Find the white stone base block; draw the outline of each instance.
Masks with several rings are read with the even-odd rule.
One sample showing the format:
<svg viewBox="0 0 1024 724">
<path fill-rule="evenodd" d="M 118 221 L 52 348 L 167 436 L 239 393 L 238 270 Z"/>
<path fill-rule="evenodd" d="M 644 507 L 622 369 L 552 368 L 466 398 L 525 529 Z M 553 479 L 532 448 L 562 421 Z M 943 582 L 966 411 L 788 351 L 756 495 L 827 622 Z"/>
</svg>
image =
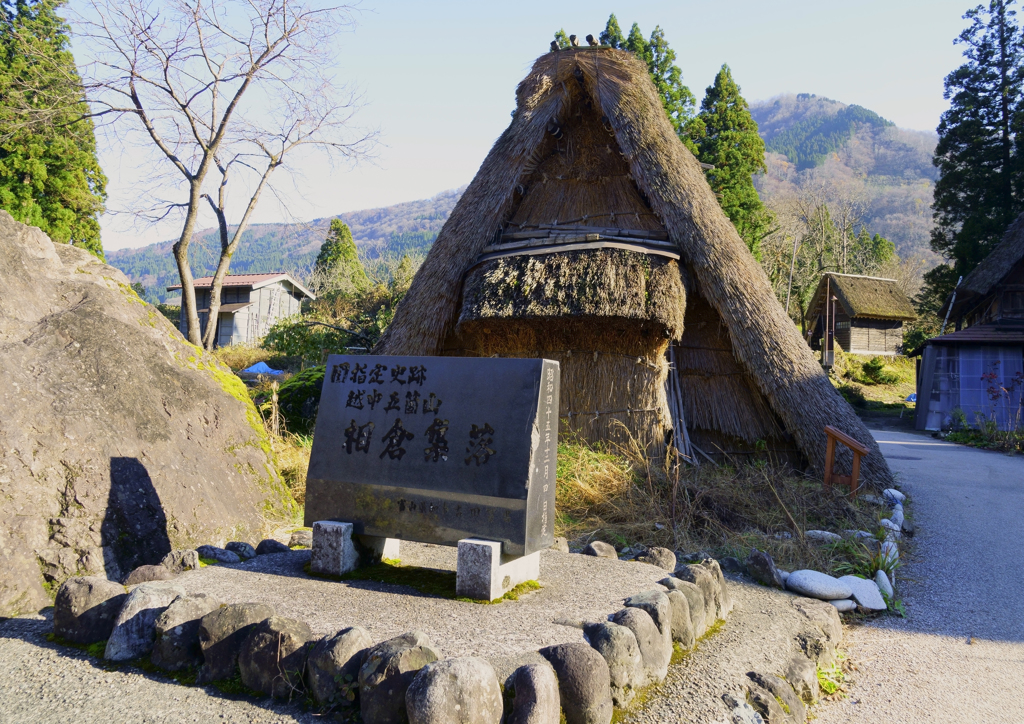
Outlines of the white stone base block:
<svg viewBox="0 0 1024 724">
<path fill-rule="evenodd" d="M 457 571 L 457 595 L 477 600 L 485 600 L 492 601 L 500 597 L 520 583 L 539 578 L 540 552 L 522 557 L 504 557 L 501 552 L 501 543 L 479 539 L 463 539 L 458 542 Z"/>
<path fill-rule="evenodd" d="M 318 521 L 313 524 L 311 561 L 311 571 L 318 574 L 339 575 L 350 572 L 358 567 L 360 558 L 352 539 L 353 524 L 330 521 Z"/>
<path fill-rule="evenodd" d="M 379 563 L 382 559 L 395 560 L 400 560 L 400 540 L 396 539 L 364 535 L 357 535 L 356 539 L 362 548 L 363 556 L 370 559 L 361 561 L 362 566 L 374 563 Z"/>
<path fill-rule="evenodd" d="M 318 521 L 313 524 L 313 538 L 311 560 L 311 571 L 318 574 L 341 575 L 351 571 L 361 565 L 371 565 L 380 562 L 382 558 L 394 560 L 399 559 L 399 540 L 373 536 L 353 535 L 353 524 L 334 521 Z"/>
</svg>

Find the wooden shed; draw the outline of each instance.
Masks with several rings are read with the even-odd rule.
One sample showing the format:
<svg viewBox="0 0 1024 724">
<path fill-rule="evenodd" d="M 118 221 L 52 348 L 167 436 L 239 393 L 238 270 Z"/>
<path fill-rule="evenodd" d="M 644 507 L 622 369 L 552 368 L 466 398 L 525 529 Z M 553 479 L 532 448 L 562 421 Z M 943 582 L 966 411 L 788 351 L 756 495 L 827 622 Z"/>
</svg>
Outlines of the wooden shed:
<svg viewBox="0 0 1024 724">
<path fill-rule="evenodd" d="M 830 338 L 826 349 L 833 350 L 833 342 L 847 353 L 870 355 L 895 355 L 903 353 L 903 324 L 918 318 L 910 301 L 894 279 L 834 273 L 825 273 L 808 307 L 808 341 L 813 349 L 821 351 L 827 332 Z"/>
<path fill-rule="evenodd" d="M 225 276 L 222 287 L 216 346 L 223 346 L 255 343 L 264 336 L 277 321 L 299 313 L 303 299 L 315 299 L 314 295 L 288 273 L 273 272 Z M 213 277 L 201 277 L 194 280 L 197 307 L 202 330 L 200 334 L 205 335 L 208 321 Z M 187 335 L 187 322 L 183 307 L 178 326 L 183 335 Z M 167 291 L 181 290 L 181 284 L 167 287 Z"/>
</svg>

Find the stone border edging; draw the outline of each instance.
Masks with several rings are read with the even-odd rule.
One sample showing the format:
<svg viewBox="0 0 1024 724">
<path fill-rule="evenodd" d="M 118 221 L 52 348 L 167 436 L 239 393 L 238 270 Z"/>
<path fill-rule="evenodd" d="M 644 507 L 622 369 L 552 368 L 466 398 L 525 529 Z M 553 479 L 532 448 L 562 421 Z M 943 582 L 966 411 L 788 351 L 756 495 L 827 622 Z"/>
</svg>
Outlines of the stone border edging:
<svg viewBox="0 0 1024 724">
<path fill-rule="evenodd" d="M 70 643 L 87 644 L 106 640 L 105 659 L 127 662 L 149 654 L 151 663 L 170 672 L 198 665 L 198 685 L 239 675 L 245 688 L 281 699 L 308 692 L 321 706 L 337 706 L 357 693 L 365 724 L 430 723 L 459 710 L 465 722 L 500 722 L 508 708 L 508 722 L 557 721 L 561 713 L 569 724 L 609 724 L 615 706 L 628 707 L 639 690 L 663 682 L 675 652 L 691 650 L 703 635 L 714 632 L 733 605 L 719 562 L 707 558 L 699 563 L 682 565 L 658 587 L 625 599 L 625 607 L 602 622 L 577 622 L 587 642 L 546 647 L 531 655 L 538 661 L 520 666 L 501 684 L 488 661 L 475 657 L 440 658 L 426 635 L 414 631 L 371 646 L 368 632 L 355 626 L 316 640 L 304 622 L 275 615 L 274 607 L 263 604 L 221 604 L 205 594 L 189 595 L 171 580 L 143 580 L 128 593 L 125 586 L 97 577 L 71 578 L 62 585 L 54 608 L 54 634 Z M 219 559 L 221 551 L 246 560 L 261 551 L 281 551 L 265 541 L 256 548 L 235 542 L 222 549 L 203 546 L 204 558 Z M 179 571 L 199 567 L 197 551 L 175 551 L 165 559 Z"/>
</svg>

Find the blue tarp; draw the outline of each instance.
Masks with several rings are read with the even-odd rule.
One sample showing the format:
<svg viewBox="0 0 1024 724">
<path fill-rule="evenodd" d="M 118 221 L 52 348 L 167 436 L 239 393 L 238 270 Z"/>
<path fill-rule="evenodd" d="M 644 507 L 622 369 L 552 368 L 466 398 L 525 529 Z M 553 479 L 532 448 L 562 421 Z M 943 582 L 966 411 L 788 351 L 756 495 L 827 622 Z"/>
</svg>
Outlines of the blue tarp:
<svg viewBox="0 0 1024 724">
<path fill-rule="evenodd" d="M 246 373 L 263 374 L 270 374 L 277 375 L 284 373 L 280 370 L 271 369 L 265 362 L 261 361 L 242 371 Z"/>
<path fill-rule="evenodd" d="M 908 395 L 906 399 L 904 400 L 907 402 L 912 402 L 916 403 L 916 399 L 917 397 L 916 393 L 911 393 L 913 394 Z"/>
</svg>

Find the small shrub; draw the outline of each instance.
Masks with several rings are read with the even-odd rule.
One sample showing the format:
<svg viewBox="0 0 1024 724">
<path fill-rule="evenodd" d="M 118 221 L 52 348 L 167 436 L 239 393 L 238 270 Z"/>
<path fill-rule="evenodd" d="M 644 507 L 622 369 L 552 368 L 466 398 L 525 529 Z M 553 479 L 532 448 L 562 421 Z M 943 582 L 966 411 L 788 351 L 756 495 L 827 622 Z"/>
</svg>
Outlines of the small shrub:
<svg viewBox="0 0 1024 724">
<path fill-rule="evenodd" d="M 863 392 L 860 387 L 854 384 L 842 384 L 838 389 L 841 395 L 854 407 L 863 408 L 867 408 L 867 400 Z"/>
<path fill-rule="evenodd" d="M 315 425 L 326 366 L 320 365 L 303 371 L 293 376 L 281 384 L 278 394 L 280 412 L 289 431 L 302 435 L 312 435 Z"/>
<path fill-rule="evenodd" d="M 877 356 L 867 362 L 863 363 L 862 368 L 865 381 L 875 384 L 889 385 L 896 384 L 901 380 L 900 376 L 898 372 L 890 366 L 881 357 Z"/>
</svg>

